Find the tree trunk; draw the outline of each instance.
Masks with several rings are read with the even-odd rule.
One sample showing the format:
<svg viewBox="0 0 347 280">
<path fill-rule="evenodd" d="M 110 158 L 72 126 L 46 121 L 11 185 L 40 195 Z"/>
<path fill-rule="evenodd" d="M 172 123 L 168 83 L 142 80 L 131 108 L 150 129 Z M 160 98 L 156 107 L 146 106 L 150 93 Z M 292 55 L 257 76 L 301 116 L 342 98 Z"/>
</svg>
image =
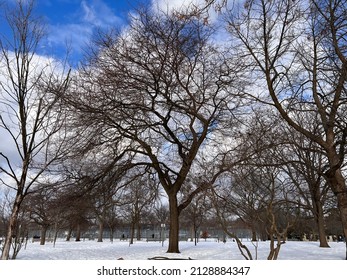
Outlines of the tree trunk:
<svg viewBox="0 0 347 280">
<path fill-rule="evenodd" d="M 48 229 L 48 227 L 44 225 L 43 224 L 41 228 L 40 239 L 40 245 L 45 245 L 46 238 L 46 234 Z"/>
<path fill-rule="evenodd" d="M 56 222 L 55 225 L 54 234 L 53 247 L 55 247 L 56 242 L 58 235 L 58 226 Z"/>
<path fill-rule="evenodd" d="M 324 220 L 323 216 L 321 216 L 320 218 L 319 216 L 318 226 L 318 230 L 320 245 L 320 247 L 324 248 L 328 248 L 331 246 L 329 246 L 325 231 Z"/>
<path fill-rule="evenodd" d="M 81 240 L 81 229 L 80 224 L 77 224 L 76 233 L 76 237 L 75 241 L 78 242 Z"/>
<path fill-rule="evenodd" d="M 135 232 L 135 222 L 133 217 L 132 220 L 131 225 L 130 240 L 129 244 L 133 244 Z"/>
<path fill-rule="evenodd" d="M 325 175 L 327 180 L 329 184 L 337 198 L 337 205 L 340 212 L 340 214 L 345 240 L 347 240 L 347 192 L 345 179 L 342 174 L 341 168 L 337 168 L 333 173 L 330 169 Z M 347 241 L 346 244 L 346 254 L 345 258 L 347 261 Z"/>
<path fill-rule="evenodd" d="M 314 201 L 313 199 L 313 205 L 315 218 L 318 230 L 320 245 L 320 247 L 327 248 L 329 248 L 330 247 L 327 240 L 325 231 L 325 227 L 323 211 L 320 201 Z"/>
<path fill-rule="evenodd" d="M 252 228 L 251 233 L 252 231 L 252 236 L 251 241 L 256 242 L 257 240 L 257 235 L 255 229 Z"/>
<path fill-rule="evenodd" d="M 190 231 L 190 240 L 192 243 L 195 237 L 195 230 L 193 225 L 192 224 Z"/>
<path fill-rule="evenodd" d="M 274 239 L 272 235 L 270 238 L 270 250 L 269 254 L 267 258 L 267 260 L 272 260 L 273 258 L 275 248 L 274 243 Z"/>
<path fill-rule="evenodd" d="M 170 218 L 169 239 L 169 244 L 168 248 L 167 253 L 180 253 L 179 248 L 179 213 L 177 199 L 175 192 L 174 194 L 169 194 L 169 200 Z"/>
<path fill-rule="evenodd" d="M 100 219 L 99 222 L 99 229 L 98 238 L 97 242 L 103 242 L 103 235 L 104 227 L 104 223 L 102 219 Z"/>
<path fill-rule="evenodd" d="M 277 238 L 276 245 L 275 247 L 275 239 L 272 234 L 271 236 L 270 239 L 270 250 L 269 254 L 267 258 L 267 260 L 277 260 L 280 250 L 281 246 L 284 242 L 284 238 L 282 241 L 282 237 L 280 235 L 276 235 Z"/>
<path fill-rule="evenodd" d="M 141 239 L 141 225 L 139 217 L 137 220 L 137 240 L 140 241 Z"/>
<path fill-rule="evenodd" d="M 72 233 L 72 228 L 69 228 L 66 238 L 66 241 L 70 241 Z"/>
<path fill-rule="evenodd" d="M 20 205 L 23 200 L 23 196 L 19 193 L 17 193 L 11 214 L 7 231 L 6 237 L 3 248 L 1 258 L 3 260 L 8 260 L 9 258 L 12 241 L 13 237 L 15 237 L 19 213 L 20 209 Z"/>
<path fill-rule="evenodd" d="M 112 226 L 110 226 L 110 242 L 113 243 L 114 237 L 114 230 Z"/>
<path fill-rule="evenodd" d="M 194 245 L 197 246 L 198 240 L 198 229 L 194 229 Z"/>
<path fill-rule="evenodd" d="M 338 207 L 340 211 L 340 213 L 343 229 L 345 239 L 346 249 L 346 254 L 345 258 L 347 261 L 347 195 L 346 191 L 343 193 L 341 193 L 337 194 Z"/>
</svg>

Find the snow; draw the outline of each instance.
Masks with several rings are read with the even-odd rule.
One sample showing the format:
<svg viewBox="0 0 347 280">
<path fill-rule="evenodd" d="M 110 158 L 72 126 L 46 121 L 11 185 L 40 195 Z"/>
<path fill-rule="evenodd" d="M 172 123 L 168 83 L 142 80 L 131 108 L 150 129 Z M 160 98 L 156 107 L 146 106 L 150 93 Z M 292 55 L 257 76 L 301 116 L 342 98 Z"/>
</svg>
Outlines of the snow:
<svg viewBox="0 0 347 280">
<path fill-rule="evenodd" d="M 104 242 L 97 242 L 94 240 L 89 240 L 77 242 L 71 241 L 57 240 L 55 247 L 49 242 L 44 245 L 40 245 L 39 242 L 28 242 L 26 249 L 23 248 L 19 253 L 17 259 L 20 260 L 116 260 L 120 258 L 127 260 L 144 260 L 158 256 L 172 258 L 190 258 L 196 260 L 244 260 L 237 247 L 236 242 L 229 241 L 225 243 L 211 239 L 206 241 L 201 239 L 195 247 L 194 242 L 186 241 L 180 242 L 180 254 L 166 253 L 167 249 L 167 240 L 163 244 L 159 242 L 136 241 L 131 245 L 126 241 L 116 241 L 112 243 L 108 240 L 104 240 Z M 288 241 L 281 246 L 278 260 L 343 260 L 345 257 L 346 246 L 344 242 L 329 242 L 330 248 L 320 248 L 318 242 L 294 241 Z M 244 240 L 244 244 L 250 249 L 254 259 L 262 260 L 266 260 L 269 250 L 269 241 L 254 243 Z"/>
<path fill-rule="evenodd" d="M 318 242 L 294 241 L 287 241 L 281 248 L 278 261 L 266 261 L 269 250 L 269 242 L 258 242 L 257 247 L 257 261 L 246 261 L 240 254 L 235 242 L 229 240 L 225 244 L 212 239 L 207 241 L 201 240 L 196 247 L 193 242 L 180 242 L 180 254 L 167 254 L 167 241 L 163 243 L 157 242 L 136 241 L 132 246 L 126 241 L 116 241 L 112 243 L 108 240 L 101 242 L 89 240 L 79 242 L 58 240 L 54 248 L 53 243 L 42 244 L 29 242 L 19 253 L 16 261 L 0 261 L 0 279 L 25 279 L 46 280 L 51 278 L 62 279 L 101 280 L 100 276 L 108 279 L 135 280 L 168 280 L 172 279 L 179 280 L 206 279 L 211 280 L 237 278 L 258 280 L 263 278 L 269 280 L 282 278 L 289 279 L 307 279 L 324 280 L 334 277 L 339 277 L 346 273 L 346 261 L 344 260 L 346 247 L 345 242 L 330 242 L 330 248 L 320 248 Z M 235 268 L 240 271 L 248 270 L 249 274 L 230 274 L 220 275 L 221 267 L 226 271 L 234 271 Z M 175 258 L 194 259 L 192 260 L 147 260 L 157 256 Z M 139 271 L 147 273 L 147 274 L 127 275 L 114 273 L 121 271 Z M 251 242 L 244 240 L 244 244 L 248 246 L 255 258 L 256 247 Z M 163 276 L 163 271 L 172 273 L 177 268 L 180 274 Z M 206 271 L 213 274 L 199 275 L 195 273 Z M 158 274 L 149 274 L 149 273 L 157 270 Z"/>
</svg>

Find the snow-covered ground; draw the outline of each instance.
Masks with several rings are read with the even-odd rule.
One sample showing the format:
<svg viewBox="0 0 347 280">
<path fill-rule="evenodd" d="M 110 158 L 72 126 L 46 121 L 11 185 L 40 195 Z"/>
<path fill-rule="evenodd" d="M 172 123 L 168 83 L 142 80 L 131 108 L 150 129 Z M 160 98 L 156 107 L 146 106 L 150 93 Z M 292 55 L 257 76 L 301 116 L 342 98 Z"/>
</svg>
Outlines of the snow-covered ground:
<svg viewBox="0 0 347 280">
<path fill-rule="evenodd" d="M 215 280 L 241 278 L 242 279 L 253 280 L 265 279 L 269 280 L 286 279 L 307 279 L 324 280 L 334 277 L 343 277 L 347 271 L 345 257 L 346 243 L 330 243 L 330 248 L 320 248 L 318 242 L 309 242 L 289 241 L 282 245 L 278 261 L 266 261 L 269 250 L 269 242 L 259 242 L 256 247 L 249 241 L 244 242 L 252 252 L 254 259 L 257 251 L 257 261 L 247 261 L 240 255 L 235 242 L 229 241 L 225 244 L 214 240 L 200 241 L 196 247 L 193 242 L 180 242 L 180 254 L 166 254 L 167 243 L 151 242 L 139 241 L 131 245 L 125 241 L 117 241 L 113 243 L 107 240 L 100 243 L 95 241 L 67 242 L 63 240 L 58 240 L 55 246 L 51 243 L 42 246 L 37 243 L 28 243 L 26 249 L 22 249 L 16 261 L 0 261 L 0 279 L 25 279 L 46 280 L 51 278 L 60 279 L 100 280 L 101 278 L 127 280 L 171 280 L 185 280 L 202 279 Z M 190 258 L 194 260 L 147 260 L 157 256 L 175 258 Z M 123 274 L 133 272 L 138 274 Z"/>
<path fill-rule="evenodd" d="M 120 258 L 127 260 L 145 260 L 157 256 L 173 258 L 189 258 L 199 260 L 244 260 L 237 247 L 236 242 L 229 241 L 224 243 L 213 240 L 201 240 L 195 247 L 194 242 L 180 242 L 180 254 L 173 254 L 166 253 L 167 249 L 167 243 L 138 241 L 131 245 L 126 241 L 116 241 L 112 243 L 107 239 L 103 242 L 89 241 L 81 241 L 81 242 L 58 240 L 53 248 L 53 243 L 46 243 L 46 245 L 41 245 L 37 242 L 33 243 L 29 242 L 26 248 L 21 250 L 17 258 L 20 260 L 116 260 Z M 330 248 L 320 248 L 318 242 L 288 241 L 282 245 L 278 259 L 283 260 L 342 260 L 345 258 L 346 244 L 343 242 L 329 242 Z M 258 244 L 254 244 L 248 241 L 243 242 L 252 251 L 253 259 L 266 260 L 269 250 L 269 242 L 258 242 Z"/>
</svg>

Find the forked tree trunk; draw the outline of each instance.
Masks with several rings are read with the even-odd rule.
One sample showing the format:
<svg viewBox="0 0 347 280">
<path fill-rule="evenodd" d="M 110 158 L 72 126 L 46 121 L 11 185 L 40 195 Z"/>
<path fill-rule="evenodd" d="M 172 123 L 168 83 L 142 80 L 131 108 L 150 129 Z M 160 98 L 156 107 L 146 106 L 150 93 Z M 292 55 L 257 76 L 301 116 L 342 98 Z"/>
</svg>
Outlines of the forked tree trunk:
<svg viewBox="0 0 347 280">
<path fill-rule="evenodd" d="M 284 242 L 280 236 L 277 236 L 277 240 L 276 245 L 275 247 L 275 241 L 273 236 L 271 236 L 270 241 L 270 250 L 269 254 L 267 258 L 269 260 L 277 260 L 280 250 L 281 246 Z"/>
</svg>

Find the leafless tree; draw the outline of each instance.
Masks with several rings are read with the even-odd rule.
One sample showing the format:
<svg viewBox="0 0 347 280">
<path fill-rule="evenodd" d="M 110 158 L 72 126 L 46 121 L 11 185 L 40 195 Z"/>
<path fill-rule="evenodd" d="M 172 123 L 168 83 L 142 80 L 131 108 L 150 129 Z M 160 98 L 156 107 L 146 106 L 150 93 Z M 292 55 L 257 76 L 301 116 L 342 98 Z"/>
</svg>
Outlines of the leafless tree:
<svg viewBox="0 0 347 280">
<path fill-rule="evenodd" d="M 3 238 L 6 234 L 6 231 L 8 223 L 9 214 L 11 207 L 10 207 L 12 199 L 9 198 L 8 199 L 10 190 L 8 189 L 2 192 L 2 196 L 0 200 L 0 207 L 1 227 L 0 236 L 1 234 L 2 246 L 4 241 Z"/>
<path fill-rule="evenodd" d="M 87 195 L 89 197 L 92 204 L 91 206 L 96 217 L 99 225 L 98 234 L 98 243 L 103 241 L 104 226 L 107 225 L 107 221 L 111 221 L 108 216 L 112 217 L 114 213 L 111 213 L 115 206 L 122 206 L 126 204 L 124 196 L 125 188 L 128 189 L 130 184 L 136 179 L 128 177 L 130 176 L 126 174 L 128 169 L 121 168 L 117 168 L 115 165 L 115 168 L 110 170 L 106 173 L 103 173 L 101 169 L 102 175 L 98 180 L 93 182 Z M 98 169 L 95 167 L 94 171 Z"/>
<path fill-rule="evenodd" d="M 268 259 L 277 259 L 281 245 L 285 242 L 288 230 L 293 226 L 298 216 L 298 204 L 295 200 L 293 190 L 288 184 L 289 182 L 283 176 L 280 169 L 269 165 L 265 166 L 252 164 L 250 165 L 236 168 L 235 171 L 228 174 L 230 180 L 224 180 L 223 188 L 213 189 L 211 198 L 218 218 L 224 231 L 231 237 L 235 239 L 239 247 L 241 254 L 247 259 L 252 259 L 253 257 L 249 249 L 241 241 L 237 234 L 230 229 L 230 224 L 238 218 L 245 222 L 255 235 L 255 232 L 260 233 L 264 229 L 270 241 L 270 247 Z"/>
<path fill-rule="evenodd" d="M 27 211 L 30 219 L 37 225 L 41 227 L 40 238 L 40 245 L 45 245 L 46 239 L 46 235 L 48 230 L 54 223 L 56 218 L 55 215 L 54 203 L 53 202 L 56 198 L 55 194 L 56 190 L 50 186 L 38 186 L 36 192 L 33 190 L 26 198 L 23 205 L 25 205 Z"/>
<path fill-rule="evenodd" d="M 321 148 L 316 143 L 305 137 L 290 129 L 285 129 L 285 134 L 289 144 L 282 150 L 282 154 L 284 163 L 283 168 L 284 172 L 288 175 L 297 189 L 302 201 L 302 206 L 303 210 L 312 212 L 318 233 L 320 243 L 320 247 L 329 247 L 326 236 L 326 228 L 324 218 L 326 212 L 329 208 L 327 202 L 331 199 L 333 195 L 324 177 L 324 169 L 327 163 L 327 160 L 325 155 Z"/>
<path fill-rule="evenodd" d="M 208 213 L 211 207 L 206 192 L 203 192 L 198 195 L 194 197 L 194 198 L 187 208 L 184 209 L 182 216 L 180 220 L 181 224 L 184 223 L 186 228 L 191 231 L 191 241 L 195 240 L 194 241 L 196 247 L 199 237 L 199 231 L 203 223 L 203 222 L 207 220 Z"/>
<path fill-rule="evenodd" d="M 266 210 L 266 220 L 262 221 L 266 223 L 266 229 L 267 233 L 270 238 L 270 251 L 268 256 L 268 260 L 276 260 L 278 257 L 282 243 L 283 245 L 287 237 L 288 231 L 295 223 L 300 212 L 297 210 L 301 207 L 296 203 L 294 203 L 295 192 L 293 193 L 291 188 L 286 186 L 286 180 L 282 180 L 280 173 L 275 169 L 266 167 L 264 174 L 267 182 L 262 182 L 265 186 L 266 191 L 268 195 L 265 208 Z"/>
<path fill-rule="evenodd" d="M 34 15 L 34 1 L 17 0 L 14 8 L 5 9 L 5 17 L 12 34 L 12 38 L 8 38 L 2 35 L 0 41 L 0 48 L 1 54 L 0 61 L 1 65 L 0 76 L 0 129 L 3 140 L 1 145 L 0 156 L 3 163 L 0 167 L 2 183 L 14 191 L 14 200 L 1 259 L 8 259 L 12 239 L 16 234 L 15 230 L 18 217 L 23 200 L 33 185 L 47 169 L 48 166 L 58 158 L 61 151 L 57 145 L 54 151 L 48 149 L 49 143 L 60 128 L 63 120 L 61 108 L 55 108 L 58 96 L 51 94 L 46 90 L 46 86 L 53 81 L 60 85 L 61 90 L 65 89 L 66 79 L 61 77 L 62 71 L 58 75 L 53 74 L 54 64 L 52 60 L 37 56 L 36 52 L 40 41 L 44 34 L 43 23 Z"/>
<path fill-rule="evenodd" d="M 28 241 L 30 228 L 31 228 L 31 223 L 28 209 L 26 205 L 22 205 L 18 218 L 16 226 L 16 234 L 13 238 L 11 245 L 11 252 L 9 255 L 9 259 L 15 259 L 22 248 L 26 246 Z M 0 223 L 1 227 L 1 238 L 0 251 L 3 251 L 4 239 L 7 231 L 12 208 L 13 200 L 13 195 L 8 188 L 3 191 L 1 201 L 0 213 L 1 217 Z"/>
<path fill-rule="evenodd" d="M 232 204 L 228 199 L 230 196 L 230 192 L 226 197 L 225 194 L 219 191 L 218 193 L 213 187 L 210 193 L 210 198 L 213 206 L 215 210 L 216 217 L 224 233 L 230 237 L 235 239 L 236 243 L 241 254 L 246 260 L 252 260 L 253 258 L 252 254 L 250 250 L 247 246 L 243 244 L 241 240 L 235 233 L 230 230 L 230 224 L 232 221 L 234 212 L 229 210 Z"/>
<path fill-rule="evenodd" d="M 247 131 L 249 141 L 254 149 L 258 150 L 256 156 L 267 159 L 259 164 L 264 165 L 272 165 L 281 168 L 293 185 L 297 190 L 297 194 L 301 201 L 302 211 L 310 211 L 316 222 L 322 247 L 328 247 L 327 239 L 325 235 L 324 216 L 325 201 L 329 198 L 329 189 L 324 178 L 324 167 L 327 162 L 326 156 L 320 146 L 281 121 L 276 111 L 270 111 L 265 108 L 260 109 L 248 124 L 249 128 Z M 312 117 L 301 121 L 303 125 L 311 125 L 312 130 L 320 128 L 315 119 L 316 118 Z M 261 151 L 264 146 L 268 147 L 265 153 Z M 257 137 L 261 134 L 261 138 Z"/>
<path fill-rule="evenodd" d="M 159 197 L 158 182 L 155 175 L 147 172 L 147 170 L 142 170 L 138 168 L 132 171 L 129 175 L 130 177 L 128 181 L 126 186 L 123 191 L 122 200 L 123 207 L 125 208 L 129 218 L 131 227 L 130 235 L 130 239 L 129 243 L 132 245 L 135 237 L 135 231 L 137 234 L 136 239 L 140 241 L 141 235 L 141 221 L 144 220 L 144 213 L 150 208 L 154 206 L 157 201 Z"/>
<path fill-rule="evenodd" d="M 345 157 L 347 131 L 345 110 L 347 70 L 346 47 L 345 41 L 346 31 L 346 1 L 308 1 L 304 2 L 259 0 L 240 3 L 230 13 L 228 24 L 229 31 L 242 49 L 245 63 L 249 65 L 249 74 L 252 80 L 253 89 L 249 89 L 250 95 L 263 102 L 273 105 L 288 124 L 304 136 L 318 144 L 325 152 L 327 159 L 324 174 L 326 180 L 336 196 L 345 237 L 347 237 L 347 197 L 346 184 L 342 169 Z M 315 116 L 320 124 L 319 130 L 314 130 L 309 126 L 303 126 L 300 121 L 312 115 L 311 112 L 316 112 Z M 256 85 L 258 90 L 253 90 Z"/>
<path fill-rule="evenodd" d="M 241 143 L 238 153 L 242 155 L 248 154 L 219 178 L 218 184 L 220 187 L 213 191 L 212 197 L 217 215 L 225 231 L 234 238 L 238 236 L 229 229 L 230 217 L 241 219 L 252 232 L 252 238 L 255 242 L 259 237 L 264 240 L 264 232 L 266 238 L 270 238 L 270 248 L 269 259 L 277 259 L 280 247 L 287 236 L 287 232 L 295 223 L 301 206 L 297 191 L 291 178 L 281 169 L 290 162 L 283 151 L 287 151 L 288 140 L 279 129 L 282 125 L 281 121 L 274 112 L 265 107 L 254 110 L 253 115 L 249 116 L 242 130 L 242 135 L 239 139 Z M 236 239 L 242 254 L 247 258 L 253 258 L 248 250 L 240 241 Z"/>
<path fill-rule="evenodd" d="M 236 90 L 232 87 L 236 74 L 226 62 L 225 52 L 215 46 L 209 38 L 214 31 L 195 15 L 183 17 L 174 13 L 169 13 L 146 11 L 139 11 L 139 15 L 133 20 L 128 30 L 119 35 L 103 36 L 99 46 L 100 52 L 90 60 L 90 64 L 81 69 L 76 84 L 66 98 L 86 120 L 87 116 L 109 133 L 110 138 L 119 135 L 127 146 L 127 150 L 135 155 L 135 163 L 144 165 L 155 171 L 160 182 L 168 197 L 170 208 L 170 239 L 168 252 L 178 252 L 179 213 L 189 204 L 189 200 L 178 206 L 177 195 L 191 170 L 199 153 L 204 144 L 215 136 L 214 133 L 221 128 L 226 120 L 230 121 L 229 111 L 236 111 L 240 104 Z M 202 189 L 201 184 L 198 189 L 192 189 L 190 199 Z"/>
</svg>

